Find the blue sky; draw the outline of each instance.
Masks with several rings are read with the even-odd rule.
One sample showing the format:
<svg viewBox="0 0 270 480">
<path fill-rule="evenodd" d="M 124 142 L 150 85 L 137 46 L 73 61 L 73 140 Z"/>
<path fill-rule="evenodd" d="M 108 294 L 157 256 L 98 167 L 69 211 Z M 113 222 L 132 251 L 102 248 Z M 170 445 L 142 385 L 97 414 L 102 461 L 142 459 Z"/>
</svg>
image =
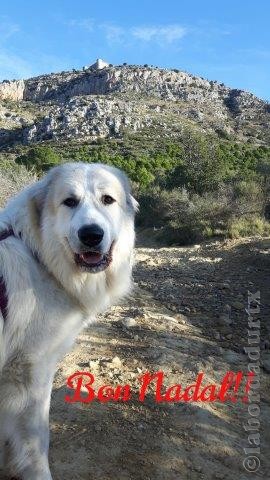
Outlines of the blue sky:
<svg viewBox="0 0 270 480">
<path fill-rule="evenodd" d="M 223 82 L 229 86 L 248 90 L 263 98 L 270 100 L 270 35 L 269 30 L 270 0 L 228 0 L 221 2 L 214 0 L 148 0 L 104 1 L 78 0 L 10 0 L 1 3 L 0 18 L 0 79 L 25 78 L 39 74 L 77 68 L 93 63 L 96 58 L 102 58 L 113 64 L 129 63 L 134 64 L 149 64 L 169 68 L 178 68 L 206 78 Z"/>
</svg>

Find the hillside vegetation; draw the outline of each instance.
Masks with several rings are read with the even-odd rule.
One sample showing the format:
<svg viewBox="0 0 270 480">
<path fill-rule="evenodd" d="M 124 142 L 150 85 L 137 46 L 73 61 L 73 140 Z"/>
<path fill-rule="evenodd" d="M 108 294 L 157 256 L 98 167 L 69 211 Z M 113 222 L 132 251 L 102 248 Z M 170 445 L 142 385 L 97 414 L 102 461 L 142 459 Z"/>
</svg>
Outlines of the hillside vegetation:
<svg viewBox="0 0 270 480">
<path fill-rule="evenodd" d="M 226 141 L 191 133 L 187 130 L 179 143 L 165 143 L 158 148 L 145 146 L 142 138 L 137 140 L 140 148 L 136 148 L 135 138 L 131 146 L 127 143 L 107 140 L 77 145 L 68 144 L 59 148 L 48 145 L 40 145 L 24 149 L 16 154 L 2 155 L 1 166 L 1 178 L 8 178 L 9 182 L 3 181 L 3 186 L 8 193 L 13 192 L 9 185 L 13 181 L 19 186 L 30 181 L 31 174 L 39 176 L 50 167 L 71 160 L 89 162 L 101 162 L 113 165 L 124 170 L 132 181 L 134 190 L 140 203 L 140 214 L 137 221 L 140 227 L 155 228 L 155 239 L 170 244 L 182 244 L 200 240 L 214 236 L 226 236 L 235 237 L 270 233 L 269 177 L 270 169 L 270 148 L 265 146 L 257 146 Z"/>
</svg>

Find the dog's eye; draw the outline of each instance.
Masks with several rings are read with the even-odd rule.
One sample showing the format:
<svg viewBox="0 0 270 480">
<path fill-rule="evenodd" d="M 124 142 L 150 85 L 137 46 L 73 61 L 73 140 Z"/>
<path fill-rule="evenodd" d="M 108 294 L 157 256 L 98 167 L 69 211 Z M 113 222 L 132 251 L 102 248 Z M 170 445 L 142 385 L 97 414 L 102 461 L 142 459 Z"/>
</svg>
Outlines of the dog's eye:
<svg viewBox="0 0 270 480">
<path fill-rule="evenodd" d="M 64 205 L 70 208 L 75 208 L 78 204 L 79 203 L 78 199 L 77 199 L 73 197 L 68 197 L 70 198 L 65 199 L 63 202 Z"/>
<path fill-rule="evenodd" d="M 109 195 L 103 195 L 102 197 L 102 201 L 104 205 L 109 205 L 115 202 L 115 199 L 113 198 Z"/>
</svg>

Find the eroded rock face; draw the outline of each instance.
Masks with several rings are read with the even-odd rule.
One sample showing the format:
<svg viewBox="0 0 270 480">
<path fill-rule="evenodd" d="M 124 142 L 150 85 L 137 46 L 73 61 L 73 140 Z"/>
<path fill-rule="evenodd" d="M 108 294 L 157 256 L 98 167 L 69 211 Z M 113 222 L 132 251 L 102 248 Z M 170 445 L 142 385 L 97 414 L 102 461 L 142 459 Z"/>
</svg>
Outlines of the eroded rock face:
<svg viewBox="0 0 270 480">
<path fill-rule="evenodd" d="M 193 101 L 203 104 L 209 102 L 222 106 L 223 103 L 231 111 L 235 111 L 236 107 L 251 107 L 263 102 L 250 93 L 239 90 L 227 88 L 222 84 L 197 77 L 184 72 L 142 67 L 115 67 L 111 66 L 100 70 L 91 68 L 75 71 L 44 75 L 26 80 L 12 81 L 5 81 L 0 84 L 0 98 L 6 98 L 36 102 L 52 101 L 63 102 L 75 96 L 92 95 L 105 95 L 119 92 L 124 93 L 130 92 L 163 99 Z"/>
<path fill-rule="evenodd" d="M 130 92 L 158 98 L 174 100 L 182 100 L 186 101 L 193 100 L 200 102 L 209 101 L 215 102 L 221 100 L 229 94 L 229 89 L 217 83 L 202 79 L 183 72 L 178 72 L 159 69 L 139 67 L 109 67 L 101 70 L 91 69 L 73 72 L 64 72 L 60 74 L 45 75 L 30 79 L 25 82 L 24 100 L 35 101 L 64 101 L 74 96 L 89 95 L 104 95 L 119 92 L 123 93 Z"/>
<path fill-rule="evenodd" d="M 45 140 L 58 140 L 62 138 L 90 137 L 94 138 L 101 137 L 116 137 L 120 135 L 123 128 L 128 128 L 134 131 L 151 124 L 151 118 L 147 119 L 147 115 L 142 115 L 140 121 L 140 113 L 142 113 L 143 107 L 138 105 L 135 101 L 127 103 L 127 102 L 110 98 L 93 96 L 71 98 L 71 99 L 65 103 L 58 104 L 52 108 L 49 114 L 44 117 L 42 121 L 30 126 L 24 130 L 24 142 L 28 144 L 36 141 Z"/>
<path fill-rule="evenodd" d="M 7 80 L 0 83 L 0 100 L 7 100 L 18 101 L 23 100 L 24 94 L 25 84 L 24 80 L 17 80 L 11 81 Z"/>
<path fill-rule="evenodd" d="M 270 111 L 269 104 L 249 93 L 241 90 L 231 89 L 222 84 L 204 79 L 181 71 L 135 66 L 105 66 L 101 70 L 93 66 L 79 70 L 44 75 L 23 81 L 5 81 L 0 84 L 0 100 L 13 100 L 24 104 L 23 114 L 27 103 L 32 111 L 36 111 L 36 118 L 31 122 L 22 120 L 22 131 L 19 136 L 26 143 L 49 139 L 72 138 L 119 136 L 125 129 L 138 130 L 145 127 L 160 128 L 165 134 L 178 129 L 182 122 L 190 120 L 203 130 L 221 132 L 225 135 L 234 135 L 240 139 L 253 137 L 262 141 L 270 136 L 269 125 Z M 8 129 L 12 128 L 10 121 Z"/>
</svg>

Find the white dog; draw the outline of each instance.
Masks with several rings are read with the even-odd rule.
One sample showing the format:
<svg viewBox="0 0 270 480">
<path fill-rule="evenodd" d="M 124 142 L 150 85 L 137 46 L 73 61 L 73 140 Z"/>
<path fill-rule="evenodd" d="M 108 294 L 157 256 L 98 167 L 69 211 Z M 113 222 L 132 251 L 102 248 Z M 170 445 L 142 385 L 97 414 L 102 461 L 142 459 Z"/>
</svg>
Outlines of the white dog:
<svg viewBox="0 0 270 480">
<path fill-rule="evenodd" d="M 41 180 L 26 189 L 8 203 L 7 207 L 0 212 L 0 287 L 5 288 L 6 302 L 6 314 L 0 310 L 0 449 L 3 453 L 4 463 L 8 471 L 24 480 L 51 480 L 48 462 L 49 426 L 48 420 L 52 383 L 57 363 L 72 345 L 78 332 L 98 313 L 104 310 L 129 291 L 131 284 L 132 252 L 134 244 L 134 216 L 137 204 L 130 192 L 129 182 L 123 173 L 117 169 L 100 164 L 71 163 L 54 168 Z"/>
</svg>

